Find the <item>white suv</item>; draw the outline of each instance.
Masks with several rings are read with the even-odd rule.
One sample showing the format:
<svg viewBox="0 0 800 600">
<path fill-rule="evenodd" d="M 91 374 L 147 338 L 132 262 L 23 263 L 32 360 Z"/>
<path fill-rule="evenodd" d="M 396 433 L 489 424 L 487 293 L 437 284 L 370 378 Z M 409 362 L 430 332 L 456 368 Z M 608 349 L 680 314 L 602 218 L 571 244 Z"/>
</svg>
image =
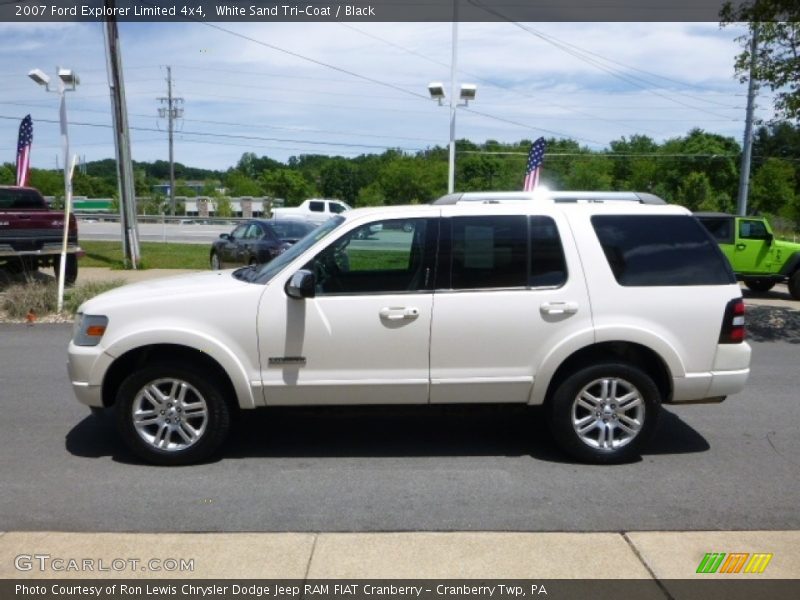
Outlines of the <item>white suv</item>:
<svg viewBox="0 0 800 600">
<path fill-rule="evenodd" d="M 203 460 L 217 450 L 228 433 L 231 411 L 278 405 L 505 403 L 544 405 L 555 439 L 568 453 L 581 460 L 603 463 L 625 461 L 638 454 L 654 429 L 661 403 L 716 402 L 742 389 L 749 375 L 750 347 L 744 341 L 744 304 L 729 265 L 703 226 L 684 208 L 593 196 L 587 199 L 467 202 L 354 210 L 334 217 L 268 264 L 236 270 L 203 273 L 126 286 L 97 297 L 82 305 L 69 352 L 69 372 L 78 400 L 94 408 L 115 407 L 119 428 L 127 444 L 144 459 L 158 464 L 184 464 Z"/>
</svg>

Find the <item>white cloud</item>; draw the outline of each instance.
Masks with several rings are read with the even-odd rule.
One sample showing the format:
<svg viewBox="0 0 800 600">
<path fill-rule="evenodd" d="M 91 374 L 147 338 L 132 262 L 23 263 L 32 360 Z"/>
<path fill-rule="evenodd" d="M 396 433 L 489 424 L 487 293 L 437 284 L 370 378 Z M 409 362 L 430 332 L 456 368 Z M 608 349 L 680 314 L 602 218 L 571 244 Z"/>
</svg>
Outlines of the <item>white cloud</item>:
<svg viewBox="0 0 800 600">
<path fill-rule="evenodd" d="M 185 99 L 185 115 L 175 157 L 184 164 L 225 169 L 247 150 L 281 159 L 304 152 L 352 154 L 380 150 L 369 146 L 420 148 L 448 141 L 448 112 L 426 98 L 429 80 L 450 81 L 451 23 L 302 24 L 298 23 L 220 23 L 220 27 L 365 77 L 399 86 L 411 94 L 367 81 L 204 25 L 179 23 L 122 23 L 120 30 L 131 126 L 164 131 L 165 123 L 157 119 L 158 97 L 166 95 L 166 65 L 172 65 L 176 94 Z M 515 125 L 459 111 L 457 137 L 512 141 L 541 134 L 541 129 L 560 132 L 600 146 L 625 134 L 646 133 L 657 139 L 683 134 L 695 126 L 740 138 L 744 113 L 744 88 L 733 77 L 736 29 L 719 30 L 717 24 L 661 23 L 539 23 L 526 26 L 554 38 L 555 46 L 509 23 L 463 23 L 459 25 L 458 81 L 479 84 L 475 110 L 521 124 Z M 59 146 L 57 125 L 43 120 L 57 120 L 57 99 L 46 95 L 24 76 L 34 66 L 51 72 L 55 63 L 74 68 L 82 77 L 82 87 L 68 97 L 72 147 L 90 160 L 114 156 L 111 130 L 77 123 L 111 124 L 101 24 L 93 23 L 20 28 L 0 25 L 4 47 L 26 48 L 23 61 L 13 53 L 0 54 L 0 72 L 9 84 L 0 90 L 0 115 L 13 118 L 0 120 L 0 145 L 8 149 L 2 161 L 13 161 L 18 119 L 30 111 L 35 120 L 34 166 L 53 167 Z M 166 136 L 158 131 L 133 131 L 135 160 L 166 159 Z M 192 131 L 282 140 L 197 136 Z M 580 59 L 557 46 L 565 43 L 579 47 Z M 336 142 L 339 147 L 307 142 Z"/>
</svg>

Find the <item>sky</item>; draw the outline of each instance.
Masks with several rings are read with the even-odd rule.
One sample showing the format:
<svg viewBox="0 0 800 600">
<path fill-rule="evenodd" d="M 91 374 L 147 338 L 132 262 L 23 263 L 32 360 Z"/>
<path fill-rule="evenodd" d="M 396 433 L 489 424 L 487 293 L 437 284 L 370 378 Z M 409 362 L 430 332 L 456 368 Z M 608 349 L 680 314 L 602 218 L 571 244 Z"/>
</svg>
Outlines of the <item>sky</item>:
<svg viewBox="0 0 800 600">
<path fill-rule="evenodd" d="M 171 66 L 175 96 L 183 99 L 184 117 L 176 125 L 175 160 L 189 166 L 223 170 L 234 165 L 245 151 L 283 161 L 300 154 L 354 156 L 397 148 L 410 152 L 449 143 L 449 110 L 428 98 L 427 83 L 441 80 L 449 93 L 453 32 L 452 23 L 120 23 L 119 28 L 134 161 L 168 160 L 167 121 L 158 117 L 159 97 L 167 96 L 167 66 Z M 457 109 L 456 136 L 480 143 L 490 139 L 507 142 L 543 137 L 568 137 L 595 151 L 624 136 L 643 133 L 659 141 L 683 135 L 694 127 L 742 140 L 747 90 L 732 69 L 743 27 L 721 28 L 715 23 L 459 23 L 458 27 L 456 84 L 477 84 L 477 98 L 467 107 Z M 57 65 L 75 70 L 82 82 L 67 98 L 71 152 L 89 161 L 115 157 L 102 23 L 0 23 L 0 148 L 6 148 L 0 162 L 15 162 L 18 122 L 29 112 L 34 121 L 33 168 L 64 166 L 58 124 L 58 95 L 46 93 L 25 75 L 36 67 L 55 77 Z M 756 117 L 772 118 L 771 100 L 766 89 L 759 96 Z"/>
</svg>

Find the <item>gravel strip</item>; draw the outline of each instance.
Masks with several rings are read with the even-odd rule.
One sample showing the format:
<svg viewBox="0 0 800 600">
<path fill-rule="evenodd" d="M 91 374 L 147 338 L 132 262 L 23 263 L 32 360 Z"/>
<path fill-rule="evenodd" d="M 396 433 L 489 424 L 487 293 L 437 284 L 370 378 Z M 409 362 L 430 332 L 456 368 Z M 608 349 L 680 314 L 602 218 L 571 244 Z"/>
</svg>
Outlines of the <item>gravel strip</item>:
<svg viewBox="0 0 800 600">
<path fill-rule="evenodd" d="M 745 318 L 747 334 L 747 339 L 759 342 L 772 341 L 782 341 L 795 344 L 800 344 L 800 310 L 781 307 L 747 305 Z"/>
</svg>

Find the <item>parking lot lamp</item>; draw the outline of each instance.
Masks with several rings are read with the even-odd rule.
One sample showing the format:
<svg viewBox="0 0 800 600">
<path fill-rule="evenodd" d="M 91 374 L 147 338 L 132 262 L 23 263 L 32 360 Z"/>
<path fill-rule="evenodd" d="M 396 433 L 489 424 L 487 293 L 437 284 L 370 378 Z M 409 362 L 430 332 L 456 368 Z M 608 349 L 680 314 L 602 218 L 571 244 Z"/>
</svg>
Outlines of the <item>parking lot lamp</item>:
<svg viewBox="0 0 800 600">
<path fill-rule="evenodd" d="M 51 89 L 50 83 L 51 78 L 39 69 L 33 69 L 27 74 L 31 79 L 47 91 L 57 93 L 60 99 L 60 123 L 61 137 L 64 161 L 64 227 L 62 249 L 59 265 L 57 311 L 61 312 L 63 308 L 64 289 L 66 269 L 66 251 L 68 243 L 69 220 L 72 198 L 72 174 L 75 162 L 70 160 L 68 131 L 65 96 L 67 91 L 75 91 L 79 82 L 79 78 L 75 72 L 68 68 L 57 67 L 57 74 L 58 80 L 56 89 Z"/>
</svg>

